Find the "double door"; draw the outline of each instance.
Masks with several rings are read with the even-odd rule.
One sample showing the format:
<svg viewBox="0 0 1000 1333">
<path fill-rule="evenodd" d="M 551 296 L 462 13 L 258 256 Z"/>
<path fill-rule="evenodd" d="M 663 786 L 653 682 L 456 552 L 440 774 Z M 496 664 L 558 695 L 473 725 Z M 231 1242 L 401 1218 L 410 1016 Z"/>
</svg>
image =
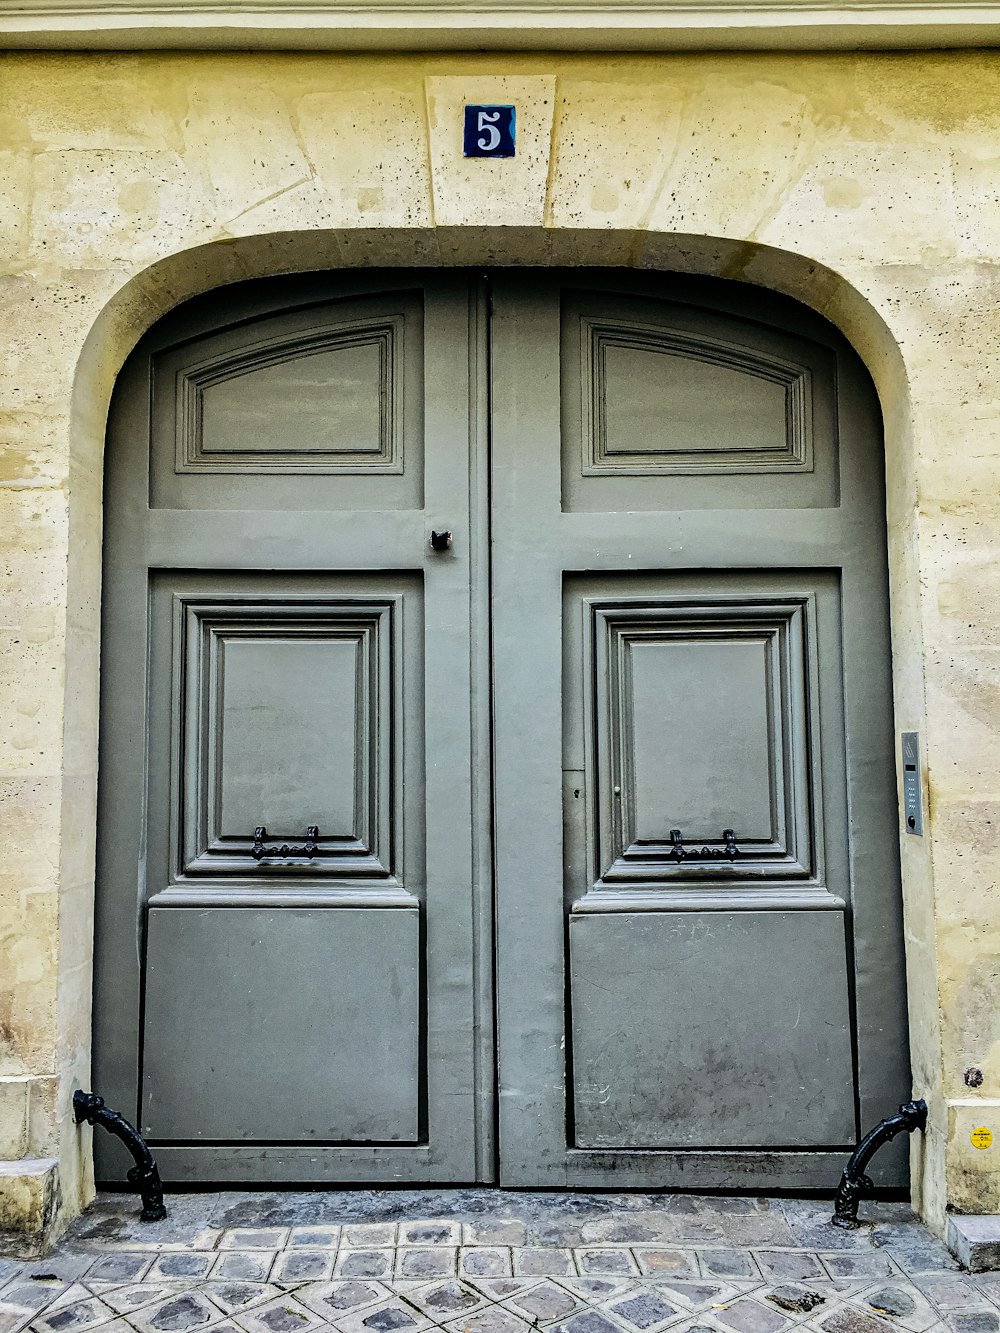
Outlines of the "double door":
<svg viewBox="0 0 1000 1333">
<path fill-rule="evenodd" d="M 587 271 L 469 275 L 394 271 L 243 285 L 188 304 L 160 323 L 134 352 L 114 396 L 107 463 L 94 1086 L 139 1123 L 169 1181 L 462 1182 L 497 1179 L 512 1186 L 814 1187 L 832 1184 L 856 1135 L 907 1095 L 879 417 L 865 372 L 831 327 L 802 309 L 730 286 Z M 109 1148 L 98 1178 L 118 1179 L 123 1165 Z"/>
</svg>

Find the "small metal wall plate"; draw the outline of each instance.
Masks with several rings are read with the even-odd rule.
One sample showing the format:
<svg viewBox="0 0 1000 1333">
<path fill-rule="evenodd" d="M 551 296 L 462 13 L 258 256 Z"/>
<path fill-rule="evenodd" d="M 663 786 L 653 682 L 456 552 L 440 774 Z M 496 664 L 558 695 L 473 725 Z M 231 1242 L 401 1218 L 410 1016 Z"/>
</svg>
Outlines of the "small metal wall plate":
<svg viewBox="0 0 1000 1333">
<path fill-rule="evenodd" d="M 923 803 L 923 790 L 919 737 L 918 732 L 903 732 L 901 736 L 901 751 L 903 778 L 903 814 L 906 833 L 920 836 L 923 832 L 922 807 Z"/>
<path fill-rule="evenodd" d="M 516 108 L 512 105 L 465 105 L 464 126 L 464 157 L 510 158 L 515 156 L 516 146 Z"/>
</svg>

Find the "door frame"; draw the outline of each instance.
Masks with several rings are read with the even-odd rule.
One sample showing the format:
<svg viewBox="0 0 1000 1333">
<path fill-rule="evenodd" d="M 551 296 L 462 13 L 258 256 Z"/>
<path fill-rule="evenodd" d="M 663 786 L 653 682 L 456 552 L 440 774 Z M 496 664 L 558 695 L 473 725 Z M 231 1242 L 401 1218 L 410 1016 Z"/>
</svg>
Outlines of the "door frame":
<svg viewBox="0 0 1000 1333">
<path fill-rule="evenodd" d="M 481 1015 L 492 1012 L 492 949 L 489 945 L 487 937 L 492 926 L 492 909 L 488 904 L 477 912 L 480 958 L 477 967 L 477 987 Z M 480 1119 L 481 1167 L 494 1160 L 493 1109 L 484 1098 L 478 1098 L 477 1103 Z M 488 635 L 489 586 L 485 578 L 481 577 L 477 581 L 475 604 L 478 608 L 478 633 Z M 478 328 L 475 343 L 480 372 L 488 357 L 488 336 L 484 313 L 481 309 L 470 317 Z M 877 345 L 883 342 L 884 326 L 871 308 L 867 307 L 860 311 L 859 327 L 867 327 L 870 342 Z M 487 756 L 491 750 L 488 733 L 489 707 L 484 695 L 476 712 L 481 756 Z M 488 515 L 488 487 L 483 475 L 484 465 L 481 449 L 476 455 L 480 460 L 474 487 L 475 504 Z M 480 1072 L 490 1067 L 493 1044 L 491 1024 L 481 1023 Z M 487 765 L 478 766 L 476 777 L 476 799 L 482 808 L 489 808 Z M 478 840 L 476 860 L 481 873 L 491 864 L 491 850 L 489 837 L 487 833 Z M 475 419 L 482 426 L 488 415 L 488 394 L 481 386 L 477 393 L 477 409 Z M 795 257 L 808 271 L 801 275 L 801 285 L 808 286 L 814 275 L 816 266 L 799 257 Z M 889 563 L 890 579 L 890 608 L 895 616 L 892 572 L 897 566 L 891 550 Z M 161 268 L 173 267 L 178 272 L 186 257 L 183 253 L 156 267 Z M 488 570 L 488 560 L 474 560 L 474 567 Z M 485 531 L 480 523 L 473 523 L 473 530 L 477 535 Z M 478 659 L 488 664 L 490 654 L 481 654 Z M 709 258 L 704 261 L 707 267 L 714 266 L 717 260 Z M 168 308 L 173 305 L 167 297 L 161 295 L 160 304 L 166 299 Z M 621 272 L 628 272 L 630 266 L 627 262 L 621 267 Z M 120 304 L 117 299 L 108 307 L 108 311 Z M 796 285 L 786 281 L 779 285 L 787 287 Z M 204 282 L 195 282 L 199 289 L 205 288 Z M 583 266 L 580 271 L 585 274 L 591 266 Z M 622 252 L 622 259 L 626 258 L 627 246 Z M 263 268 L 271 267 L 265 258 Z M 606 252 L 613 250 L 614 246 L 607 246 Z M 890 525 L 890 544 L 892 544 L 892 529 Z M 607 272 L 607 266 L 602 264 L 601 269 Z M 894 686 L 899 684 L 894 676 Z M 115 331 L 121 338 L 121 330 Z M 261 277 L 269 276 L 262 271 Z M 661 272 L 670 272 L 665 267 Z M 245 238 L 250 242 L 256 238 Z"/>
</svg>

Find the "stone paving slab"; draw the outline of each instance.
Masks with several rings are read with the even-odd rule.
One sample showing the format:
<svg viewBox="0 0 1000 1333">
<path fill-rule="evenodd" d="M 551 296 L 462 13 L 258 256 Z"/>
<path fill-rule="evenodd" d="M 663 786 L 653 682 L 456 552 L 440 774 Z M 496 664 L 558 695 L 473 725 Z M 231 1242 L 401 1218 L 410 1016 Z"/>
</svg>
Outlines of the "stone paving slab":
<svg viewBox="0 0 1000 1333">
<path fill-rule="evenodd" d="M 193 1193 L 168 1196 L 169 1217 L 161 1223 L 142 1224 L 134 1195 L 103 1194 L 45 1260 L 0 1260 L 0 1333 L 378 1333 L 753 1333 L 1000 1333 L 1000 1281 L 996 1274 L 967 1275 L 903 1204 L 867 1204 L 867 1226 L 850 1233 L 829 1226 L 829 1200 L 630 1194 L 527 1193 L 470 1189 L 439 1191 L 344 1190 L 262 1193 Z"/>
</svg>

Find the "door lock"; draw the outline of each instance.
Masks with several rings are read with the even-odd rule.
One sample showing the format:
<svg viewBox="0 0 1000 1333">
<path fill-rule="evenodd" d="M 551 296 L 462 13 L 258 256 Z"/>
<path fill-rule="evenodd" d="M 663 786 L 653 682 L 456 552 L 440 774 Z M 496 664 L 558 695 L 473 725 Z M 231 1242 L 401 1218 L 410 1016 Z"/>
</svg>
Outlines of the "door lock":
<svg viewBox="0 0 1000 1333">
<path fill-rule="evenodd" d="M 450 549 L 452 545 L 453 535 L 450 530 L 432 530 L 430 536 L 430 544 L 433 550 L 438 552 Z"/>
</svg>

